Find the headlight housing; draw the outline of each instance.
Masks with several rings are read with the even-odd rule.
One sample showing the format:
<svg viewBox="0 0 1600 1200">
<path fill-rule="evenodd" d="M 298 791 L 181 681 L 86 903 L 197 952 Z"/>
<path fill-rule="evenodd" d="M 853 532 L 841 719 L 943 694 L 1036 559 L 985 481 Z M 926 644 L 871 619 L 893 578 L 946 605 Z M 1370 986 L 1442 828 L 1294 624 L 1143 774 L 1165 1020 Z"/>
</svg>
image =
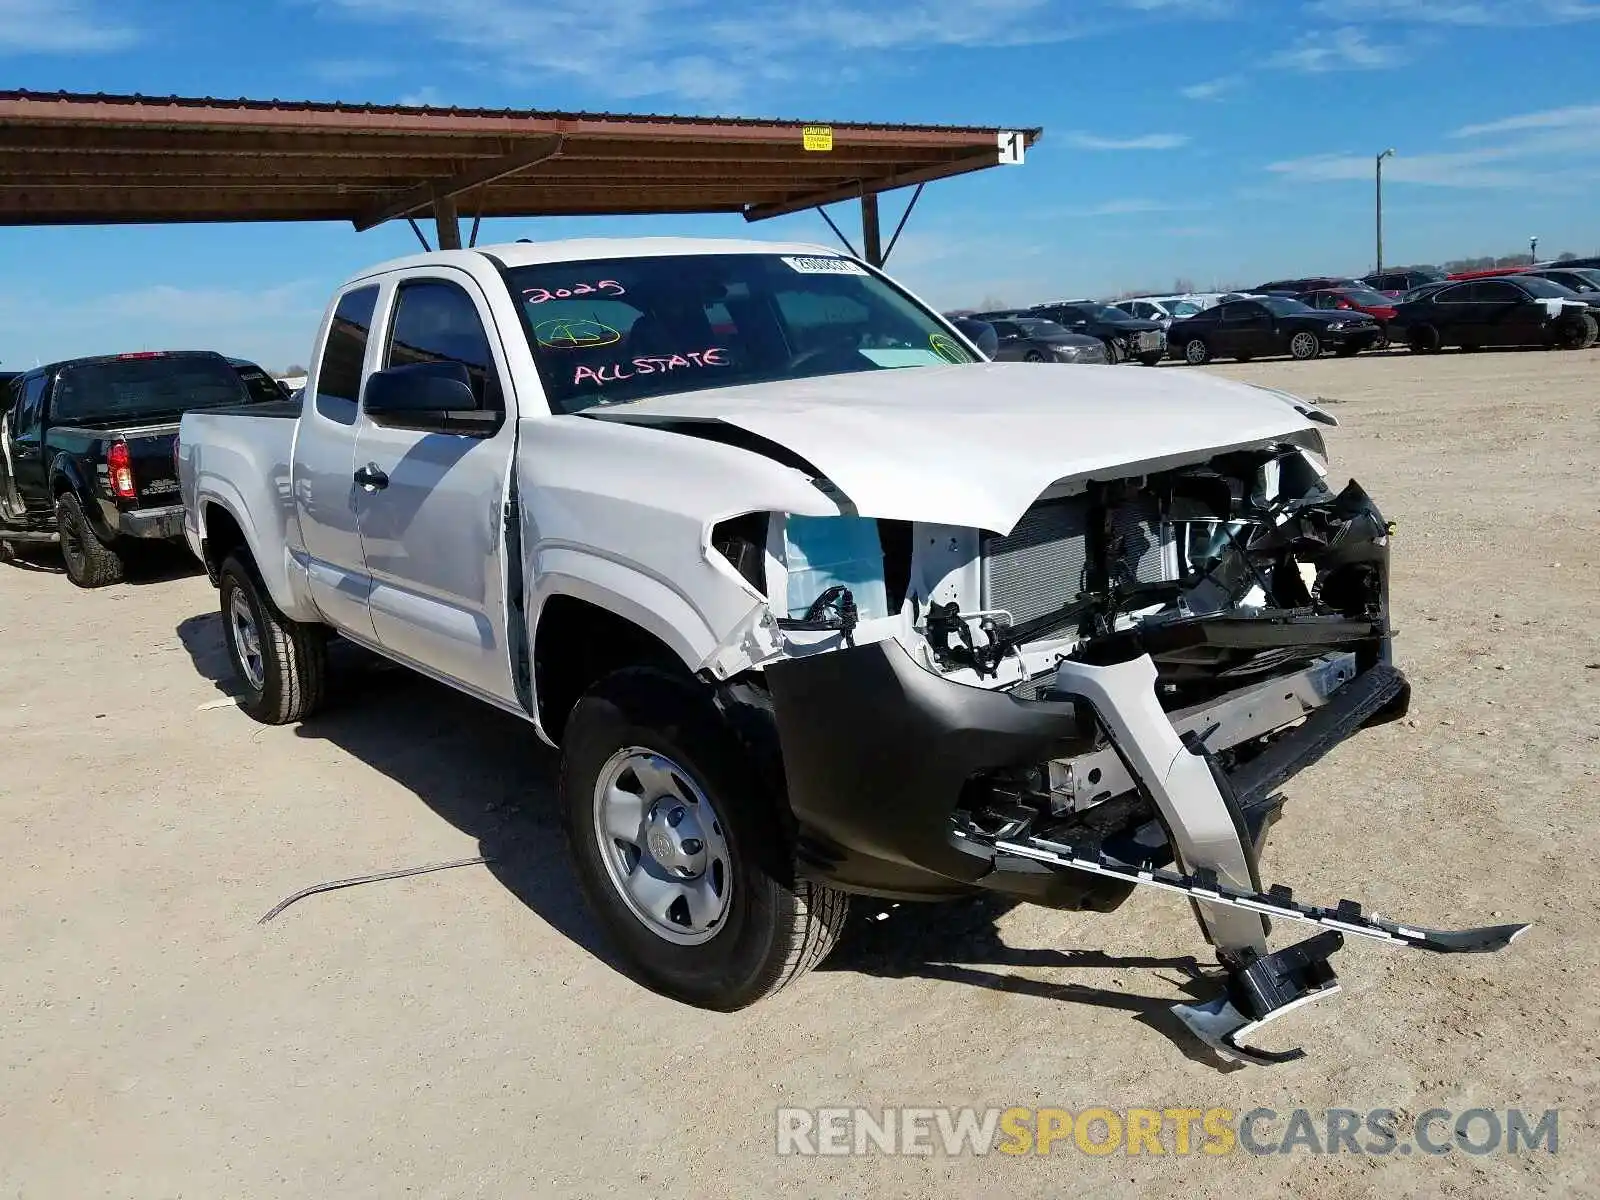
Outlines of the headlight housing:
<svg viewBox="0 0 1600 1200">
<path fill-rule="evenodd" d="M 1104 348 L 1097 344 L 1092 346 L 1056 345 L 1051 347 L 1052 354 L 1059 361 L 1083 364 L 1103 364 L 1107 361 Z"/>
</svg>

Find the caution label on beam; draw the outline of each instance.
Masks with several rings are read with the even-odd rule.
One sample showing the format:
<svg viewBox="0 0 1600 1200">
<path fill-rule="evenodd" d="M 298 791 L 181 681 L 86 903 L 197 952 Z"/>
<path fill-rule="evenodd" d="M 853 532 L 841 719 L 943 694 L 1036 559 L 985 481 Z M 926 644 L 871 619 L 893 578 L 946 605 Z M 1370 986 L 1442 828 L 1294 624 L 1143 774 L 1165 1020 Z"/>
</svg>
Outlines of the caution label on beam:
<svg viewBox="0 0 1600 1200">
<path fill-rule="evenodd" d="M 804 151 L 829 152 L 833 149 L 833 131 L 831 126 L 817 125 L 803 126 L 802 133 Z"/>
</svg>

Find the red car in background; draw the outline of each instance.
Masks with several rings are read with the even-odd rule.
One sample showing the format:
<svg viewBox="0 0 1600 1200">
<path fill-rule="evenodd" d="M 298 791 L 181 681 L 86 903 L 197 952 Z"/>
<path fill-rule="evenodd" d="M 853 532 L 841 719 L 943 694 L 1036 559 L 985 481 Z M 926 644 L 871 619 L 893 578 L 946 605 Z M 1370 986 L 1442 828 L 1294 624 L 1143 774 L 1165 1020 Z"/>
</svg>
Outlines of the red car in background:
<svg viewBox="0 0 1600 1200">
<path fill-rule="evenodd" d="M 1375 290 L 1365 287 L 1326 287 L 1301 293 L 1296 298 L 1310 307 L 1323 310 L 1349 310 L 1367 314 L 1377 321 L 1382 331 L 1380 338 L 1370 349 L 1377 350 L 1387 348 L 1387 324 L 1396 314 L 1395 301 Z"/>
<path fill-rule="evenodd" d="M 1452 273 L 1447 277 L 1452 280 L 1468 280 L 1492 277 L 1501 277 L 1521 273 L 1527 269 L 1526 267 L 1511 266 Z"/>
</svg>

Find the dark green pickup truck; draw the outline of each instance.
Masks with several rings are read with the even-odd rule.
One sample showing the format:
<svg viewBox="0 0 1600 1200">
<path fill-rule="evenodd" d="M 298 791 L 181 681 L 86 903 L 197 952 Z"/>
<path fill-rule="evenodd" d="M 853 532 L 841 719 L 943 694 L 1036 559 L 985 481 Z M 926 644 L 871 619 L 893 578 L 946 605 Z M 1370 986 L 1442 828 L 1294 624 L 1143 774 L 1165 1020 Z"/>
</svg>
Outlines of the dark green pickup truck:
<svg viewBox="0 0 1600 1200">
<path fill-rule="evenodd" d="M 285 393 L 257 366 L 209 352 L 144 352 L 59 362 L 22 373 L 0 396 L 0 543 L 59 543 L 69 579 L 80 587 L 98 587 L 121 580 L 127 549 L 145 539 L 183 539 L 183 516 L 174 461 L 174 444 L 181 414 L 192 409 L 240 405 L 285 397 Z"/>
</svg>

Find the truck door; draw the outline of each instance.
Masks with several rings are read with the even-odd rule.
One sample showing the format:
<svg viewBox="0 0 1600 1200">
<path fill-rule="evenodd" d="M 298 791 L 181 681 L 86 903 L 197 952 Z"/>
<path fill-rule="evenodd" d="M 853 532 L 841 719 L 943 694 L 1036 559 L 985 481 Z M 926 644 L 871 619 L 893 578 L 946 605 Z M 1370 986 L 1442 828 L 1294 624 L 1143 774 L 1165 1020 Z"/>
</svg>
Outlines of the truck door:
<svg viewBox="0 0 1600 1200">
<path fill-rule="evenodd" d="M 358 422 L 354 470 L 363 478 L 357 503 L 362 550 L 371 585 L 370 608 L 378 640 L 395 655 L 501 701 L 516 704 L 505 630 L 504 509 L 515 434 L 515 414 L 507 414 L 504 358 L 485 297 L 468 274 L 421 267 L 401 277 L 394 293 L 380 369 L 435 360 L 465 364 L 482 406 L 500 415 L 494 426 L 468 432 L 438 432 L 377 425 L 363 413 Z"/>
<path fill-rule="evenodd" d="M 366 573 L 357 524 L 358 487 L 353 481 L 358 405 L 379 287 L 375 284 L 354 288 L 339 298 L 325 335 L 322 353 L 308 378 L 294 451 L 293 487 L 295 507 L 306 552 L 309 582 L 313 600 L 330 624 L 359 638 L 377 639 L 369 612 L 370 580 Z"/>
<path fill-rule="evenodd" d="M 53 505 L 46 483 L 46 468 L 44 440 L 44 401 L 49 377 L 43 373 L 33 373 L 23 377 L 16 406 L 10 415 L 9 436 L 9 465 L 14 489 L 25 510 L 33 512 L 47 512 Z"/>
</svg>

